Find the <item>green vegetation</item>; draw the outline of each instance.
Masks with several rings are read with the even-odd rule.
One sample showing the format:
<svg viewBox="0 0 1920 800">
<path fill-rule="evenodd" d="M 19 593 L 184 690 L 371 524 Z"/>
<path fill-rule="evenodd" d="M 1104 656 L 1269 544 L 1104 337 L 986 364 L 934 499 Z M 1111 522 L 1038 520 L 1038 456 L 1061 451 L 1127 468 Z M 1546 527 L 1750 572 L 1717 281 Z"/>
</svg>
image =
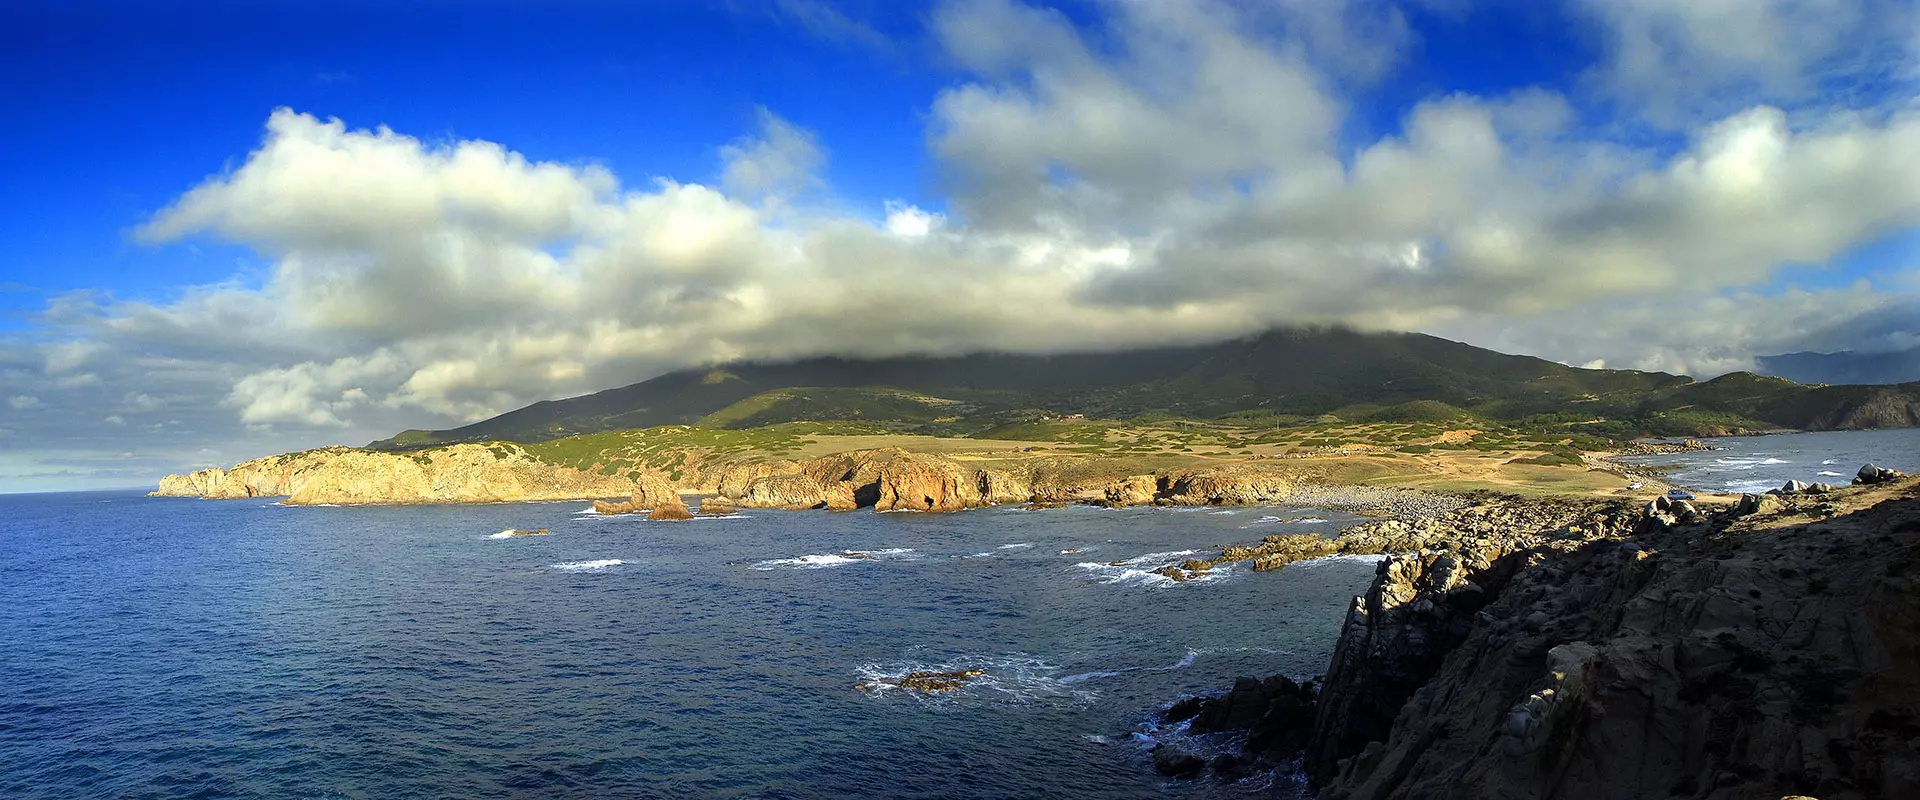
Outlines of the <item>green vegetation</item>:
<svg viewBox="0 0 1920 800">
<path fill-rule="evenodd" d="M 1636 436 L 1714 435 L 1785 428 L 1822 429 L 1908 424 L 1920 416 L 1920 386 L 1806 386 L 1740 372 L 1704 382 L 1662 373 L 1577 369 L 1535 358 L 1507 355 L 1419 334 L 1362 333 L 1339 329 L 1288 329 L 1217 344 L 1120 352 L 1035 356 L 995 354 L 855 360 L 826 358 L 784 363 L 745 362 L 671 373 L 647 381 L 582 397 L 540 403 L 465 427 L 442 431 L 407 431 L 370 447 L 407 451 L 453 442 L 547 442 L 574 436 L 691 425 L 705 431 L 750 431 L 804 422 L 852 423 L 874 433 L 1048 442 L 1065 451 L 1116 454 L 1173 451 L 1274 455 L 1317 449 L 1434 447 L 1471 450 L 1535 449 L 1528 442 L 1590 450 Z M 1449 428 L 1482 431 L 1466 441 L 1435 442 Z"/>
</svg>

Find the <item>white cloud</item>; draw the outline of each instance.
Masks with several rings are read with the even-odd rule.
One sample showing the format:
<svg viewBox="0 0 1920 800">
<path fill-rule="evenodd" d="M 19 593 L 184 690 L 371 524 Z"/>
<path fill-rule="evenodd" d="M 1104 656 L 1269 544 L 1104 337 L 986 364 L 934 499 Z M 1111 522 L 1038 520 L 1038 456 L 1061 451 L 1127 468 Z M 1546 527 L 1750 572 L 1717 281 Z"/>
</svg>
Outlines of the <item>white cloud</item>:
<svg viewBox="0 0 1920 800">
<path fill-rule="evenodd" d="M 48 401 L 7 420 L 39 445 L 102 418 L 121 420 L 146 454 L 216 441 L 195 463 L 326 441 L 362 442 L 404 428 L 455 425 L 543 399 L 622 385 L 676 366 L 730 358 L 1119 347 L 1228 336 L 1275 324 L 1336 321 L 1427 330 L 1573 363 L 1709 372 L 1746 367 L 1757 352 L 1912 337 L 1911 285 L 1760 292 L 1787 264 L 1821 264 L 1876 237 L 1920 224 L 1920 106 L 1816 114 L 1794 96 L 1794 80 L 1702 77 L 1725 109 L 1687 122 L 1678 147 L 1582 125 L 1592 98 L 1531 88 L 1497 96 L 1438 93 L 1409 109 L 1396 135 L 1351 143 L 1348 88 L 1389 73 L 1414 51 L 1404 20 L 1386 3 L 1240 5 L 1197 0 L 1109 5 L 1091 30 L 1056 13 L 1002 0 L 948 3 L 931 18 L 935 37 L 964 76 L 928 100 L 927 137 L 945 203 L 862 205 L 836 198 L 826 176 L 827 149 L 815 134 L 764 110 L 752 135 L 716 148 L 723 172 L 713 186 L 661 178 L 626 183 L 598 165 L 531 161 L 500 142 L 433 141 L 278 109 L 256 150 L 159 211 L 135 233 L 155 245 L 210 235 L 249 246 L 271 266 L 155 302 L 81 291 L 53 298 L 32 337 L 5 335 L 0 371 L 11 391 Z M 1734 42 L 1675 45 L 1653 34 L 1653 56 L 1618 48 L 1606 80 L 1629 81 L 1638 62 L 1707 63 L 1706 73 L 1773 76 Z M 1623 9 L 1610 30 L 1657 30 Z M 1688 37 L 1719 35 L 1687 21 Z"/>
<path fill-rule="evenodd" d="M 8 398 L 8 403 L 11 408 L 17 411 L 32 409 L 41 406 L 42 402 L 38 397 L 30 395 L 15 395 Z"/>
<path fill-rule="evenodd" d="M 1593 80 L 1625 106 L 1639 110 L 1647 121 L 1673 126 L 1732 113 L 1743 98 L 1761 95 L 1783 105 L 1854 106 L 1862 100 L 1854 92 L 1884 90 L 1888 83 L 1911 77 L 1915 56 L 1914 37 L 1920 34 L 1920 11 L 1908 0 L 1583 0 L 1588 11 L 1600 24 L 1608 51 L 1607 60 L 1593 71 Z"/>
</svg>

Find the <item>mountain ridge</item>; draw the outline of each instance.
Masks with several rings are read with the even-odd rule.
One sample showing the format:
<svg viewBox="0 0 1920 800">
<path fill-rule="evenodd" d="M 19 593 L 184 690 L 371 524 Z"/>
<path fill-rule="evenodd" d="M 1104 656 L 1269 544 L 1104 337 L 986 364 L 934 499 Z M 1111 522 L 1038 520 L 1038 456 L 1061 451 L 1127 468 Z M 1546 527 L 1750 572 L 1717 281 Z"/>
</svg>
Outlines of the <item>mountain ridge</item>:
<svg viewBox="0 0 1920 800">
<path fill-rule="evenodd" d="M 1282 328 L 1208 344 L 1038 355 L 999 353 L 859 359 L 830 356 L 787 361 L 742 361 L 677 370 L 641 382 L 566 399 L 543 401 L 456 429 L 407 431 L 368 447 L 391 450 L 482 441 L 542 441 L 580 434 L 677 424 L 737 428 L 788 421 L 861 420 L 908 432 L 972 436 L 1012 422 L 1069 413 L 1122 419 L 1156 415 L 1183 418 L 1360 416 L 1415 402 L 1443 403 L 1488 419 L 1571 426 L 1598 419 L 1593 433 L 1610 436 L 1708 434 L 1784 428 L 1815 429 L 1920 425 L 1920 385 L 1812 387 L 1740 372 L 1703 382 L 1667 373 L 1577 368 L 1530 356 L 1506 354 L 1419 333 L 1375 333 L 1329 328 Z"/>
</svg>

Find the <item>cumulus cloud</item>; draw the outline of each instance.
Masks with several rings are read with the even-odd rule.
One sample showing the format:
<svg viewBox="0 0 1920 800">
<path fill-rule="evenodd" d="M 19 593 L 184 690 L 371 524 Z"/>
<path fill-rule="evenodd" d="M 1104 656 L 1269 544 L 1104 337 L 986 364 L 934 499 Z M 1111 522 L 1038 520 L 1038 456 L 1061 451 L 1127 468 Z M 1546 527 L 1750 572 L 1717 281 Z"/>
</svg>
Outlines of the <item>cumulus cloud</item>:
<svg viewBox="0 0 1920 800">
<path fill-rule="evenodd" d="M 1608 59 L 1593 70 L 1592 78 L 1618 102 L 1640 111 L 1645 121 L 1672 127 L 1733 112 L 1743 99 L 1762 94 L 1788 106 L 1846 104 L 1855 92 L 1879 90 L 1915 78 L 1916 37 L 1920 35 L 1920 9 L 1907 0 L 1581 0 L 1591 17 L 1600 24 Z"/>
<path fill-rule="evenodd" d="M 1920 225 L 1920 109 L 1893 102 L 1808 119 L 1799 87 L 1712 41 L 1705 23 L 1603 10 L 1616 31 L 1657 31 L 1655 56 L 1618 45 L 1605 68 L 1624 87 L 1641 60 L 1708 59 L 1703 87 L 1739 72 L 1739 100 L 1667 143 L 1578 124 L 1591 99 L 1533 87 L 1495 95 L 1437 94 L 1409 108 L 1392 136 L 1344 142 L 1353 112 L 1342 88 L 1383 78 L 1415 44 L 1402 16 L 1387 2 L 1240 4 L 1212 2 L 1114 4 L 1092 29 L 1051 10 L 1006 0 L 944 4 L 930 19 L 933 35 L 964 76 L 928 100 L 927 147 L 947 196 L 938 210 L 893 200 L 868 209 L 833 199 L 827 142 L 767 109 L 750 135 L 715 147 L 720 178 L 711 185 L 661 178 L 634 183 L 593 164 L 532 161 L 499 142 L 435 142 L 281 108 L 269 116 L 259 148 L 158 211 L 134 235 L 157 247 L 206 235 L 248 246 L 271 264 L 263 273 L 183 290 L 168 302 L 123 301 L 99 292 L 56 297 L 0 368 L 9 391 L 49 401 L 1 422 L 45 445 L 59 425 L 110 426 L 197 461 L 470 421 L 539 400 L 621 385 L 678 366 L 734 358 L 1119 347 L 1230 336 L 1281 323 L 1335 322 L 1430 331 L 1565 361 L 1707 373 L 1750 366 L 1753 355 L 1820 342 L 1910 336 L 1913 289 L 1859 284 L 1824 292 L 1771 286 L 1784 265 L 1822 265 L 1866 241 Z M 246 429 L 207 454 L 185 448 L 237 423 Z M 1832 46 L 1793 63 L 1823 63 Z"/>
</svg>

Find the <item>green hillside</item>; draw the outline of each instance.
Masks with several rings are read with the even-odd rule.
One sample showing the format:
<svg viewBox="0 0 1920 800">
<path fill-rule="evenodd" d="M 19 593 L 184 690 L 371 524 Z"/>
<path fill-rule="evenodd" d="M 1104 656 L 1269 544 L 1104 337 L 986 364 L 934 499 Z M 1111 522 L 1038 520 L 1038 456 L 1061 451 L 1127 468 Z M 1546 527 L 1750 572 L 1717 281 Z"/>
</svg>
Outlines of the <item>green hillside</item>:
<svg viewBox="0 0 1920 800">
<path fill-rule="evenodd" d="M 1619 438 L 1640 434 L 1693 435 L 1785 428 L 1816 429 L 1920 425 L 1920 385 L 1810 387 L 1741 372 L 1705 382 L 1663 373 L 1579 369 L 1536 358 L 1503 354 L 1422 334 L 1358 332 L 1339 328 L 1279 329 L 1220 343 L 1123 351 L 1040 355 L 990 354 L 872 359 L 819 358 L 789 362 L 742 362 L 670 373 L 636 384 L 564 400 L 546 401 L 464 427 L 440 431 L 408 431 L 370 446 L 393 450 L 475 440 L 535 442 L 582 434 L 672 425 L 736 430 L 799 421 L 852 421 L 897 433 L 1013 438 L 1008 427 L 1078 414 L 1093 419 L 1230 421 L 1238 425 L 1276 427 L 1317 421 L 1426 422 L 1489 420 L 1533 429 Z"/>
</svg>

